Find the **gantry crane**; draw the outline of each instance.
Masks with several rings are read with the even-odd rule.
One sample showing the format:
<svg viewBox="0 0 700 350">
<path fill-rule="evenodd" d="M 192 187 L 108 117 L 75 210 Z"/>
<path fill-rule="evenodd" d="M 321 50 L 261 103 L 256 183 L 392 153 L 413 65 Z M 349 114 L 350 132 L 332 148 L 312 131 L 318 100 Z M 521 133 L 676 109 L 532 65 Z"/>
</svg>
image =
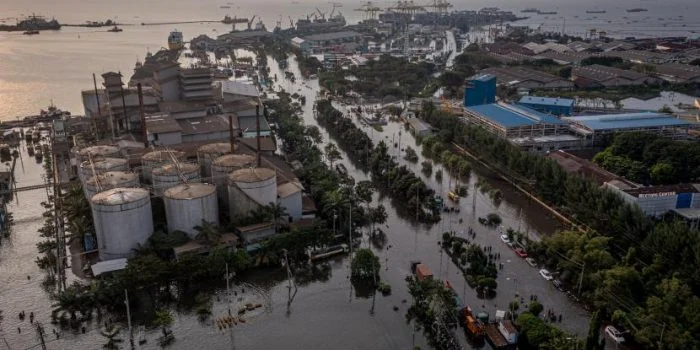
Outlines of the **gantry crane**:
<svg viewBox="0 0 700 350">
<path fill-rule="evenodd" d="M 375 20 L 376 18 L 376 14 L 381 11 L 382 11 L 382 9 L 375 5 L 372 1 L 369 1 L 365 3 L 359 8 L 355 9 L 355 11 L 359 11 L 364 12 L 363 19 L 368 20 Z"/>
</svg>

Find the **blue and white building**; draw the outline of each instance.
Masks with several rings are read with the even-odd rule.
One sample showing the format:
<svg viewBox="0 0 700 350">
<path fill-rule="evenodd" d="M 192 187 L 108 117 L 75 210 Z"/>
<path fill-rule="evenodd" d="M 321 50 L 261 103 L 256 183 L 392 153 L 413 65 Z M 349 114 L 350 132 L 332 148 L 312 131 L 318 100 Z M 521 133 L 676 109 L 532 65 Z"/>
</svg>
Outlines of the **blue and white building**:
<svg viewBox="0 0 700 350">
<path fill-rule="evenodd" d="M 565 117 L 563 119 L 570 123 L 572 132 L 582 137 L 586 145 L 594 145 L 602 143 L 605 139 L 605 135 L 623 132 L 644 132 L 660 134 L 674 138 L 688 134 L 689 129 L 697 128 L 698 124 L 687 120 L 678 119 L 672 116 L 664 114 L 649 112 L 636 113 L 614 114 Z"/>
<path fill-rule="evenodd" d="M 572 99 L 531 96 L 530 96 L 523 96 L 517 104 L 536 110 L 540 112 L 547 113 L 559 116 L 568 116 L 573 114 L 574 100 Z"/>
</svg>

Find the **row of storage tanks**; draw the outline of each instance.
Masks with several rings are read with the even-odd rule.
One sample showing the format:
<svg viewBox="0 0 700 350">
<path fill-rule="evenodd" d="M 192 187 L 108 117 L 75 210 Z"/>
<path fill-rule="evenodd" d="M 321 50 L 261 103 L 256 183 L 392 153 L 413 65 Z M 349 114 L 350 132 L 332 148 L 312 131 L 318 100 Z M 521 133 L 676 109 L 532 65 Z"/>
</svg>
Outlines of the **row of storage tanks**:
<svg viewBox="0 0 700 350">
<path fill-rule="evenodd" d="M 128 257 L 139 244 L 144 245 L 154 230 L 151 203 L 151 195 L 163 196 L 169 232 L 184 231 L 193 239 L 196 234 L 195 226 L 201 225 L 202 221 L 219 224 L 219 200 L 228 211 L 230 216 L 245 215 L 260 205 L 277 202 L 277 179 L 275 171 L 267 168 L 255 168 L 256 160 L 255 156 L 230 153 L 230 145 L 226 143 L 215 143 L 201 146 L 197 151 L 198 164 L 185 163 L 185 152 L 170 150 L 153 151 L 142 156 L 141 174 L 129 171 L 129 161 L 121 157 L 117 146 L 93 146 L 79 150 L 78 157 L 81 161 L 78 171 L 86 196 L 91 203 L 100 259 L 105 260 Z M 142 181 L 151 185 L 142 186 Z"/>
</svg>

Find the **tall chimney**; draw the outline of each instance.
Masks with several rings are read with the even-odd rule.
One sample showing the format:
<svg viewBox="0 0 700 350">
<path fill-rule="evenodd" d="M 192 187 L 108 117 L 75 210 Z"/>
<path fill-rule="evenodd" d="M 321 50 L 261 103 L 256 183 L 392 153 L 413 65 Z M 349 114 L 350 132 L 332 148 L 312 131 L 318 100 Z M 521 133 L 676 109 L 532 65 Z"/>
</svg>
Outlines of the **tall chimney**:
<svg viewBox="0 0 700 350">
<path fill-rule="evenodd" d="M 149 145 L 147 135 L 146 123 L 144 110 L 143 103 L 143 98 L 142 87 L 141 83 L 138 83 L 137 86 L 138 95 L 139 103 L 140 115 L 142 131 L 143 136 L 144 140 L 144 145 L 147 149 Z"/>
<path fill-rule="evenodd" d="M 257 143 L 257 154 L 256 152 L 257 160 L 257 167 L 261 167 L 261 145 L 260 124 L 260 112 L 259 114 L 260 104 L 256 105 L 256 119 L 257 137 L 256 135 Z"/>
<path fill-rule="evenodd" d="M 235 137 L 233 123 L 233 117 L 230 113 L 229 118 L 229 123 L 230 143 L 230 149 L 232 154 L 235 153 Z"/>
</svg>

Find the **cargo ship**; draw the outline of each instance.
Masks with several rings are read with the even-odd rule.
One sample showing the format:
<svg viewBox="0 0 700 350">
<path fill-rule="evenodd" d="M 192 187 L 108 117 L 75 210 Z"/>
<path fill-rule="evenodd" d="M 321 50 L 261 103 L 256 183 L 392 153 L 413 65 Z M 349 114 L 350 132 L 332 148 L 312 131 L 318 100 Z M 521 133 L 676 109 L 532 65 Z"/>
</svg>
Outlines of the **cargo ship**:
<svg viewBox="0 0 700 350">
<path fill-rule="evenodd" d="M 586 13 L 589 14 L 603 14 L 607 12 L 606 10 L 587 10 Z"/>
<path fill-rule="evenodd" d="M 641 12 L 645 12 L 648 11 L 647 9 L 643 8 L 633 8 L 631 9 L 630 9 L 625 10 L 629 13 Z"/>
<path fill-rule="evenodd" d="M 528 8 L 520 11 L 523 13 L 538 13 L 539 11 L 538 9 L 534 8 Z"/>
<path fill-rule="evenodd" d="M 538 11 L 537 13 L 540 15 L 555 15 L 559 13 L 556 11 Z"/>
</svg>

